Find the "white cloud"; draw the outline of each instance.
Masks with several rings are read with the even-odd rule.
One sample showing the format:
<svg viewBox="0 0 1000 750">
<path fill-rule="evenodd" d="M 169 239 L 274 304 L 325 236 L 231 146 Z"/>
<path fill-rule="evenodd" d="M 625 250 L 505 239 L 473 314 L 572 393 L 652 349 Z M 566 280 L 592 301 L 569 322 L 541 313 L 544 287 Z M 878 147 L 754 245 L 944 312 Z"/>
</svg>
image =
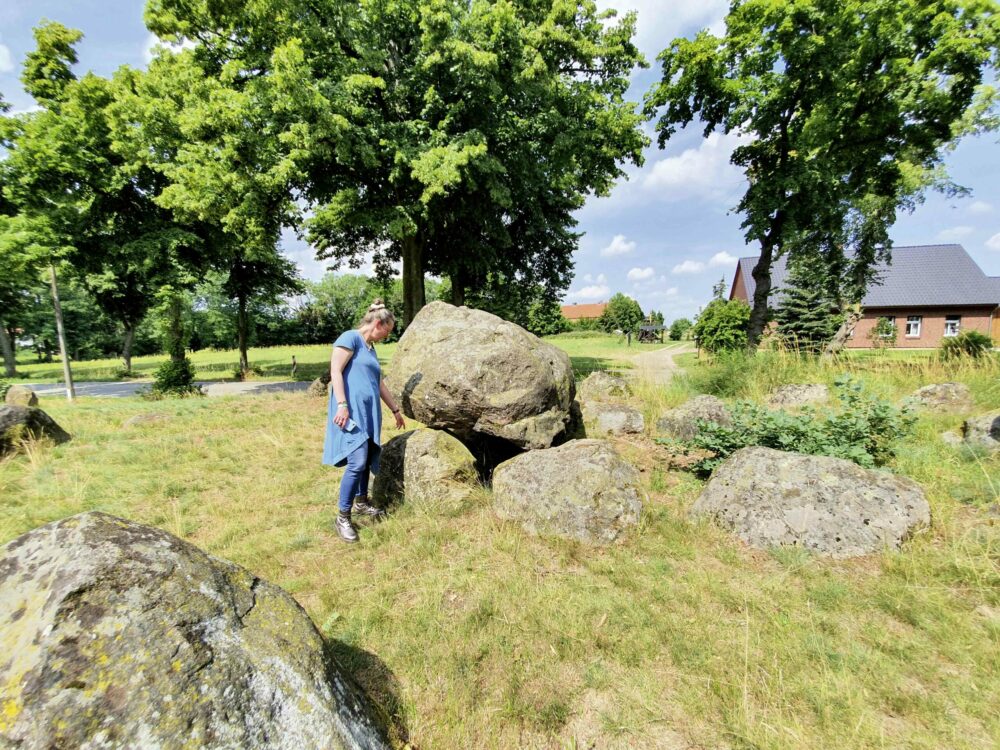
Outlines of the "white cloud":
<svg viewBox="0 0 1000 750">
<path fill-rule="evenodd" d="M 610 257 L 622 255 L 630 253 L 635 249 L 637 243 L 628 241 L 625 236 L 620 234 L 614 236 L 610 244 L 599 252 L 602 257 Z"/>
<path fill-rule="evenodd" d="M 161 46 L 172 52 L 177 53 L 186 49 L 191 49 L 196 46 L 194 42 L 186 39 L 179 44 L 170 43 L 162 40 L 151 32 L 146 39 L 144 50 L 144 58 L 147 65 L 153 60 L 156 55 L 156 47 Z"/>
<path fill-rule="evenodd" d="M 637 267 L 630 270 L 627 275 L 628 281 L 640 281 L 650 279 L 656 274 L 652 267 L 640 268 Z"/>
<path fill-rule="evenodd" d="M 690 260 L 686 260 L 672 268 L 672 273 L 677 274 L 686 274 L 699 273 L 705 269 L 705 265 L 703 262 Z"/>
<path fill-rule="evenodd" d="M 581 278 L 585 282 L 589 283 L 606 284 L 606 278 L 605 274 L 599 274 L 595 277 L 591 274 L 587 273 Z"/>
<path fill-rule="evenodd" d="M 986 202 L 978 200 L 972 203 L 967 207 L 967 211 L 972 214 L 981 215 L 989 214 L 993 212 L 993 206 Z"/>
<path fill-rule="evenodd" d="M 943 242 L 955 242 L 973 233 L 974 228 L 966 225 L 957 226 L 940 231 L 936 236 L 936 239 Z"/>
<path fill-rule="evenodd" d="M 619 17 L 627 11 L 637 11 L 637 27 L 636 44 L 647 57 L 649 62 L 655 66 L 655 56 L 677 36 L 692 35 L 699 29 L 709 27 L 715 29 L 726 14 L 729 3 L 725 0 L 672 0 L 667 8 L 662 0 L 599 0 L 598 6 L 602 9 L 613 7 L 619 11 Z"/>
<path fill-rule="evenodd" d="M 987 247 L 993 250 L 1000 251 L 1000 232 L 990 237 L 985 243 Z"/>
<path fill-rule="evenodd" d="M 13 71 L 15 67 L 10 49 L 5 44 L 0 44 L 0 73 L 5 73 Z"/>
<path fill-rule="evenodd" d="M 712 133 L 696 147 L 687 149 L 679 155 L 667 157 L 655 163 L 642 181 L 643 188 L 648 192 L 654 192 L 663 200 L 673 201 L 696 197 L 718 200 L 727 196 L 746 181 L 741 171 L 729 163 L 732 152 L 737 146 L 750 141 L 749 136 L 732 133 L 728 134 Z"/>
<path fill-rule="evenodd" d="M 604 299 L 608 298 L 610 291 L 609 287 L 605 285 L 591 285 L 578 290 L 572 291 L 566 295 L 566 300 L 589 299 Z"/>
<path fill-rule="evenodd" d="M 708 267 L 731 267 L 736 265 L 738 261 L 737 257 L 730 255 L 728 252 L 722 251 L 712 256 L 712 257 L 708 262 Z"/>
</svg>

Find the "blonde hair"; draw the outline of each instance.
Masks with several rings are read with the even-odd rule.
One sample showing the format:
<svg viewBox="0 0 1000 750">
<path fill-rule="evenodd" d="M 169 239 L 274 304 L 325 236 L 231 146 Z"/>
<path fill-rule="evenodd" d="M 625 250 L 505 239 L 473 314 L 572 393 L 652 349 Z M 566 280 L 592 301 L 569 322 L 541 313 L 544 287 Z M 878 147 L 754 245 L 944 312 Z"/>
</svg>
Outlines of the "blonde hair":
<svg viewBox="0 0 1000 750">
<path fill-rule="evenodd" d="M 368 325 L 376 321 L 386 325 L 395 326 L 395 317 L 391 310 L 387 308 L 381 298 L 376 298 L 371 304 L 361 321 L 360 326 Z"/>
</svg>

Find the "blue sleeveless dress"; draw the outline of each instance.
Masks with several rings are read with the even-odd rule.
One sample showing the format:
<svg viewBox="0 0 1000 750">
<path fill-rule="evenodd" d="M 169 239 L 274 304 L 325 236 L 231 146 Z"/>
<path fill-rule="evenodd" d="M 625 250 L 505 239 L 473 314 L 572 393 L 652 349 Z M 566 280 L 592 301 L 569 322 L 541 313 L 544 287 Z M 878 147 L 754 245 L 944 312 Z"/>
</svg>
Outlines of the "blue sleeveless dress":
<svg viewBox="0 0 1000 750">
<path fill-rule="evenodd" d="M 322 464 L 340 467 L 346 465 L 348 455 L 367 441 L 371 441 L 369 460 L 372 473 L 378 473 L 381 449 L 380 442 L 382 414 L 380 399 L 381 370 L 374 348 L 369 349 L 358 330 L 348 330 L 335 341 L 334 346 L 350 350 L 354 353 L 343 371 L 345 390 L 345 395 L 354 425 L 348 424 L 349 429 L 342 429 L 332 422 L 337 410 L 336 398 L 331 387 L 328 402 L 328 410 Z"/>
</svg>

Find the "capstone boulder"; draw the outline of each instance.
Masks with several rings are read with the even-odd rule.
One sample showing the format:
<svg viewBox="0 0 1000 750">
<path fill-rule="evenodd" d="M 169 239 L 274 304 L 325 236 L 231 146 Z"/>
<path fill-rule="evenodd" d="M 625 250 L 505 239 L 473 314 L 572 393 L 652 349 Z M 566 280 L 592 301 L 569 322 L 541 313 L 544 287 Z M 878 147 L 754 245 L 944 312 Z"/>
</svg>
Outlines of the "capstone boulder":
<svg viewBox="0 0 1000 750">
<path fill-rule="evenodd" d="M 964 383 L 941 383 L 939 384 L 929 384 L 918 389 L 909 397 L 916 401 L 919 405 L 931 410 L 945 412 L 966 411 L 972 408 L 973 402 L 971 391 Z"/>
<path fill-rule="evenodd" d="M 724 425 L 731 425 L 732 419 L 729 411 L 722 399 L 709 395 L 699 395 L 689 400 L 680 406 L 666 412 L 657 422 L 657 429 L 661 434 L 683 440 L 689 440 L 695 437 L 698 431 L 697 424 L 698 420 Z"/>
<path fill-rule="evenodd" d="M 23 385 L 12 385 L 8 390 L 5 399 L 5 403 L 9 405 L 34 407 L 38 405 L 38 397 L 32 389 Z"/>
<path fill-rule="evenodd" d="M 897 549 L 913 531 L 930 523 L 930 509 L 922 488 L 912 480 L 885 472 L 865 469 L 843 459 L 784 452 L 762 447 L 747 447 L 736 452 L 717 468 L 692 508 L 693 515 L 713 518 L 750 546 L 764 549 L 779 546 L 798 546 L 822 555 L 843 558 L 878 552 L 886 548 Z"/>
<path fill-rule="evenodd" d="M 404 413 L 429 427 L 447 430 L 467 443 L 482 435 L 501 439 L 523 449 L 546 448 L 563 435 L 569 423 L 575 387 L 570 360 L 564 352 L 515 325 L 489 313 L 436 301 L 424 306 L 405 331 L 395 351 L 387 379 L 393 392 L 400 395 Z"/>
<path fill-rule="evenodd" d="M 375 476 L 372 488 L 372 497 L 375 504 L 383 508 L 394 503 L 406 501 L 434 506 L 456 506 L 465 501 L 475 489 L 478 479 L 474 458 L 467 448 L 456 438 L 440 430 L 416 429 L 392 437 L 382 448 L 379 473 Z"/>
<path fill-rule="evenodd" d="M 0 454 L 13 449 L 22 438 L 29 437 L 37 438 L 46 437 L 57 443 L 62 443 L 70 440 L 71 436 L 52 419 L 49 415 L 39 408 L 23 406 L 6 405 L 0 407 Z"/>
<path fill-rule="evenodd" d="M 597 544 L 610 544 L 638 523 L 642 507 L 642 491 L 637 470 L 622 459 L 606 439 L 573 440 L 554 448 L 527 452 L 499 465 L 493 475 L 494 510 L 500 517 L 516 521 L 531 533 L 555 535 Z"/>
<path fill-rule="evenodd" d="M 163 531 L 94 511 L 55 522 L 22 535 L 0 550 L 0 641 L 5 655 L 0 666 L 0 700 L 4 715 L 0 725 L 0 746 L 33 750 L 52 748 L 262 749 L 388 749 L 390 745 L 370 714 L 366 700 L 339 668 L 326 657 L 322 638 L 302 608 L 286 592 Z"/>
</svg>

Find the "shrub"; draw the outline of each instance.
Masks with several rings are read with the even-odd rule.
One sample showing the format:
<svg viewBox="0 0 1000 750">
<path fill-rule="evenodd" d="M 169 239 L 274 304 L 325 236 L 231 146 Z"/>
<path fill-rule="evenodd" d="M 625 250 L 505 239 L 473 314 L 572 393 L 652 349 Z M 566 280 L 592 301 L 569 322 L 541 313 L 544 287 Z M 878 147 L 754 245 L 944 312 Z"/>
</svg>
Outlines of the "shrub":
<svg viewBox="0 0 1000 750">
<path fill-rule="evenodd" d="M 192 384 L 195 373 L 194 367 L 190 360 L 185 358 L 181 360 L 169 360 L 160 365 L 155 374 L 155 379 L 152 389 L 153 394 L 168 395 L 187 395 L 201 392 L 200 388 Z"/>
<path fill-rule="evenodd" d="M 6 396 L 7 392 L 12 385 L 4 380 L 0 379 L 0 403 L 2 403 Z"/>
<path fill-rule="evenodd" d="M 942 341 L 939 352 L 942 359 L 947 360 L 969 357 L 975 359 L 979 359 L 987 354 L 993 348 L 993 341 L 989 336 L 978 331 L 965 331 L 954 337 L 946 338 Z"/>
<path fill-rule="evenodd" d="M 713 299 L 699 315 L 692 329 L 693 336 L 699 347 L 713 353 L 744 348 L 747 343 L 747 332 L 751 310 L 747 303 L 738 299 L 729 300 Z"/>
<path fill-rule="evenodd" d="M 119 380 L 130 378 L 140 377 L 140 374 L 123 366 L 118 366 L 113 372 L 114 377 Z"/>
<path fill-rule="evenodd" d="M 841 411 L 820 413 L 808 406 L 799 413 L 771 410 L 750 402 L 740 402 L 734 407 L 732 424 L 728 426 L 698 421 L 698 434 L 688 443 L 693 447 L 710 451 L 716 454 L 693 465 L 696 472 L 706 476 L 735 451 L 748 446 L 760 446 L 812 455 L 821 455 L 847 459 L 867 468 L 883 466 L 895 456 L 895 443 L 911 433 L 916 419 L 907 406 L 898 407 L 866 391 L 858 380 L 845 376 L 835 381 L 835 393 L 841 404 Z"/>
</svg>

